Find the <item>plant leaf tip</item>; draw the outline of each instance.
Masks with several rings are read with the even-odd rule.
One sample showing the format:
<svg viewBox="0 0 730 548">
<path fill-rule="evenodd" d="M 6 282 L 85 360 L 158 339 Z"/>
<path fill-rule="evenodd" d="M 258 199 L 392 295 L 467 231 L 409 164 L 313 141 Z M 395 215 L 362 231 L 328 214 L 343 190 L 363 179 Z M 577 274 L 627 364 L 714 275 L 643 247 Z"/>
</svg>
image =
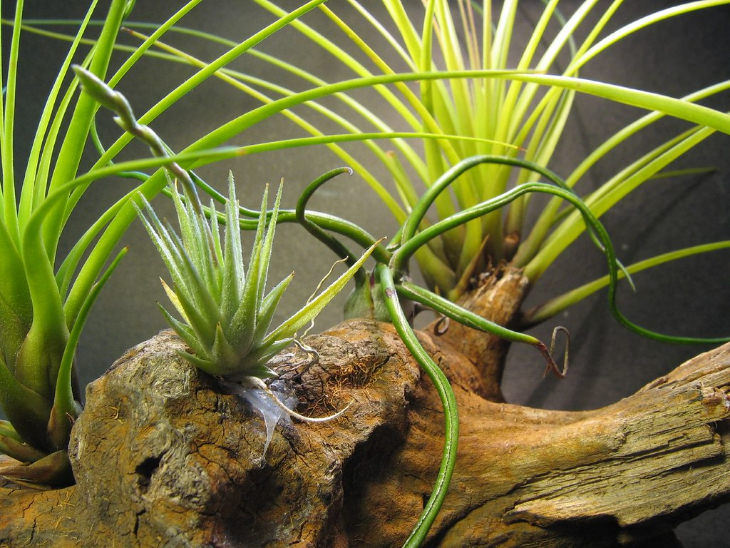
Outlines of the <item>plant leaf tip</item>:
<svg viewBox="0 0 730 548">
<path fill-rule="evenodd" d="M 78 78 L 84 91 L 87 93 L 96 101 L 107 108 L 113 111 L 117 109 L 118 94 L 113 90 L 97 76 L 80 65 L 72 65 L 72 69 Z"/>
</svg>

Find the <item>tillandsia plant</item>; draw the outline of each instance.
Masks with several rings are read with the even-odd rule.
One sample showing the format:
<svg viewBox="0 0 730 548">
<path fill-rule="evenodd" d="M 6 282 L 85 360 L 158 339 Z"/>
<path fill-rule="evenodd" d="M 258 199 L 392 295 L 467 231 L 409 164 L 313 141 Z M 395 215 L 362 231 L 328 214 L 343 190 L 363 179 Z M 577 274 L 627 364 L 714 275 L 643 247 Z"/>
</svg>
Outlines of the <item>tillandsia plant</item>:
<svg viewBox="0 0 730 548">
<path fill-rule="evenodd" d="M 403 342 L 433 382 L 443 405 L 445 417 L 445 444 L 438 475 L 432 492 L 415 527 L 406 542 L 405 546 L 418 546 L 423 542 L 444 500 L 455 464 L 459 427 L 458 411 L 453 391 L 448 379 L 418 341 L 412 327 L 413 315 L 405 303 L 413 302 L 435 311 L 452 320 L 510 341 L 533 345 L 546 360 L 547 370 L 564 377 L 568 366 L 568 342 L 566 338 L 562 368 L 553 359 L 556 334 L 568 332 L 562 327 L 556 327 L 549 347 L 533 336 L 509 329 L 488 320 L 412 282 L 408 275 L 408 263 L 417 251 L 444 232 L 484 216 L 525 195 L 533 193 L 545 193 L 568 202 L 577 210 L 589 228 L 595 244 L 606 257 L 608 267 L 609 303 L 621 321 L 627 321 L 615 307 L 616 286 L 620 270 L 611 241 L 605 229 L 583 201 L 570 190 L 560 178 L 543 168 L 535 167 L 549 182 L 524 183 L 496 197 L 454 214 L 422 231 L 415 231 L 424 213 L 441 192 L 446 192 L 455 179 L 454 172 L 446 173 L 417 204 L 387 248 L 362 228 L 344 219 L 307 210 L 307 203 L 318 189 L 338 175 L 353 172 L 348 168 L 339 168 L 326 173 L 307 186 L 300 196 L 295 211 L 280 211 L 277 207 L 267 213 L 281 222 L 297 222 L 350 265 L 349 271 L 360 268 L 355 275 L 358 284 L 348 303 L 351 315 L 371 316 L 378 320 L 392 322 Z M 377 263 L 369 274 L 362 269 L 362 261 L 337 236 L 345 236 L 367 249 Z M 257 219 L 244 219 L 239 222 L 242 227 L 259 231 L 264 214 L 263 207 Z M 198 179 L 197 184 L 219 201 L 225 201 L 225 197 Z M 466 170 L 480 163 L 478 158 L 456 165 L 456 172 Z M 253 209 L 241 208 L 249 216 L 257 215 Z M 206 207 L 207 214 L 214 215 L 215 209 Z M 227 213 L 226 222 L 233 221 Z"/>
<path fill-rule="evenodd" d="M 251 50 L 249 55 L 313 88 L 299 93 L 274 82 L 227 69 L 217 72 L 219 79 L 264 103 L 258 113 L 278 111 L 313 137 L 288 140 L 282 147 L 325 144 L 367 182 L 400 224 L 422 196 L 448 170 L 467 158 L 481 157 L 480 166 L 462 172 L 449 193 L 439 194 L 429 215 L 422 218 L 420 229 L 478 203 L 500 195 L 512 185 L 539 180 L 533 165 L 548 166 L 560 141 L 577 93 L 587 93 L 610 101 L 645 108 L 651 112 L 622 128 L 587 155 L 565 178 L 566 185 L 579 191 L 599 218 L 648 181 L 684 173 L 666 168 L 717 131 L 730 132 L 730 119 L 725 114 L 696 103 L 729 89 L 730 82 L 723 81 L 678 99 L 579 77 L 594 58 L 610 54 L 610 47 L 664 20 L 723 5 L 727 1 L 707 0 L 683 3 L 650 14 L 610 32 L 605 31 L 621 11 L 621 0 L 607 4 L 591 0 L 575 3 L 567 14 L 557 0 L 545 0 L 530 35 L 522 42 L 515 32 L 521 3 L 509 0 L 498 9 L 490 2 L 427 0 L 421 8 L 398 0 L 383 0 L 382 8 L 352 0 L 346 8 L 327 4 L 318 8 L 339 32 L 325 32 L 301 19 L 290 24 L 315 48 L 353 76 L 351 80 L 331 82 L 326 75 L 261 51 Z M 461 296 L 480 269 L 505 261 L 523 271 L 533 285 L 585 229 L 579 214 L 565 214 L 556 198 L 548 203 L 531 226 L 526 225 L 529 196 L 523 196 L 502 210 L 438 236 L 414 255 L 428 286 L 454 301 Z M 697 124 L 626 164 L 594 191 L 581 191 L 580 183 L 597 163 L 668 115 Z M 524 314 L 524 326 L 541 322 L 605 286 L 606 280 L 586 284 Z M 654 267 L 671 260 L 728 247 L 726 240 L 667 253 L 627 267 L 627 273 Z M 348 150 L 342 143 L 373 134 L 392 138 L 387 148 L 374 139 L 365 145 L 388 171 L 388 181 L 379 176 L 369 159 Z M 190 54 L 158 41 L 161 58 L 196 65 L 207 65 Z M 231 47 L 235 44 L 216 35 L 178 26 L 172 30 L 202 40 Z M 389 110 L 370 107 L 351 91 L 371 86 Z M 269 0 L 255 2 L 278 17 L 287 12 Z M 343 108 L 332 108 L 317 100 L 334 94 Z M 335 123 L 345 134 L 328 136 L 323 128 Z M 311 113 L 282 109 L 302 104 L 311 107 Z M 425 132 L 422 150 L 409 139 Z M 392 127 L 408 126 L 411 134 L 394 132 Z M 235 122 L 246 127 L 252 112 Z M 130 27 L 142 29 L 147 25 L 133 22 Z M 419 82 L 415 90 L 408 82 Z"/>
<path fill-rule="evenodd" d="M 621 0 L 605 3 L 587 0 L 564 9 L 557 0 L 546 0 L 531 33 L 524 42 L 515 32 L 521 2 L 510 0 L 498 7 L 491 2 L 427 0 L 420 9 L 399 0 L 384 0 L 382 10 L 354 0 L 349 0 L 347 9 L 325 4 L 320 9 L 341 33 L 323 32 L 301 20 L 292 24 L 310 43 L 357 77 L 378 81 L 410 71 L 425 76 L 416 90 L 403 84 L 376 88 L 384 103 L 397 115 L 397 122 L 382 109 L 374 112 L 348 94 L 340 95 L 346 114 L 324 111 L 325 117 L 350 131 L 361 131 L 361 122 L 386 131 L 390 125 L 403 125 L 429 132 L 472 137 L 472 140 L 425 140 L 421 153 L 408 140 L 393 141 L 393 154 L 373 143 L 369 145 L 388 171 L 397 195 L 386 193 L 380 180 L 361 162 L 355 166 L 401 224 L 420 197 L 444 172 L 466 158 L 482 156 L 481 165 L 460 174 L 449 193 L 440 193 L 434 202 L 435 218 L 421 220 L 422 227 L 505 192 L 512 185 L 537 180 L 540 176 L 529 164 L 549 165 L 569 117 L 576 91 L 593 94 L 611 101 L 639 105 L 654 111 L 616 133 L 585 158 L 564 180 L 572 189 L 599 160 L 667 113 L 682 117 L 705 110 L 693 103 L 728 89 L 728 80 L 698 91 L 678 101 L 604 83 L 579 79 L 579 71 L 618 42 L 664 20 L 728 3 L 715 1 L 689 2 L 658 11 L 608 33 L 604 33 L 621 8 Z M 486 265 L 506 261 L 522 269 L 533 284 L 585 228 L 577 211 L 567 217 L 559 213 L 559 199 L 551 200 L 532 227 L 525 226 L 529 196 L 523 196 L 502 210 L 439 236 L 415 256 L 428 285 L 454 301 L 468 288 L 468 281 Z M 689 116 L 700 124 L 672 138 L 623 168 L 585 199 L 598 217 L 647 181 L 651 180 L 680 156 L 718 129 L 728 132 L 728 116 L 714 112 L 715 123 Z M 595 284 L 559 298 L 525 317 L 526 324 L 544 319 L 586 296 Z M 261 59 L 310 83 L 324 86 L 326 77 L 260 53 Z M 258 4 L 276 15 L 283 11 L 272 0 L 256 0 Z M 354 29 L 369 27 L 376 40 L 369 41 Z M 687 254 L 718 248 L 714 245 L 689 249 Z M 656 265 L 670 258 L 667 254 L 651 262 Z M 362 62 L 352 51 L 360 52 L 369 62 Z M 511 70 L 524 71 L 522 75 L 498 72 Z M 336 147 L 335 152 L 345 157 L 345 151 Z"/>
<path fill-rule="evenodd" d="M 0 103 L 0 147 L 2 158 L 2 172 L 0 222 L 0 404 L 8 420 L 0 421 L 0 452 L 14 459 L 0 464 L 0 476 L 38 485 L 65 484 L 72 480 L 66 449 L 71 426 L 80 411 L 79 396 L 72 369 L 79 336 L 92 303 L 124 252 L 120 252 L 104 272 L 111 250 L 84 263 L 73 280 L 80 256 L 71 257 L 56 270 L 58 241 L 70 214 L 93 175 L 75 178 L 94 112 L 94 102 L 87 97 L 74 98 L 79 82 L 74 81 L 64 87 L 68 69 L 93 10 L 89 10 L 49 93 L 23 174 L 14 163 L 14 125 L 23 2 L 18 1 L 16 9 L 8 61 L 4 68 L 3 99 Z M 106 71 L 116 34 L 124 16 L 127 2 L 114 0 L 94 50 L 87 55 L 84 63 L 94 74 L 103 75 Z M 67 115 L 71 116 L 64 133 L 61 120 Z M 82 254 L 89 242 L 80 242 L 77 251 Z M 22 189 L 16 197 L 16 184 Z"/>
<path fill-rule="evenodd" d="M 414 528 L 404 545 L 414 547 L 422 544 L 443 503 L 455 464 L 459 429 L 458 411 L 452 387 L 444 373 L 424 349 L 413 331 L 411 314 L 405 310 L 405 303 L 411 301 L 469 327 L 515 342 L 529 344 L 538 349 L 546 361 L 547 369 L 562 377 L 568 369 L 569 340 L 566 339 L 562 369 L 552 357 L 557 334 L 568 332 L 562 327 L 555 328 L 550 348 L 533 336 L 512 330 L 490 321 L 412 282 L 408 275 L 408 263 L 418 250 L 443 233 L 485 216 L 526 195 L 534 193 L 544 193 L 566 202 L 576 209 L 589 229 L 595 245 L 605 256 L 608 266 L 609 301 L 611 308 L 621 321 L 627 321 L 615 306 L 616 286 L 620 269 L 610 237 L 603 226 L 590 209 L 560 178 L 543 168 L 532 166 L 550 182 L 533 182 L 520 184 L 498 196 L 460 211 L 421 231 L 417 230 L 424 214 L 440 193 L 446 192 L 458 174 L 480 164 L 478 158 L 463 161 L 440 178 L 417 203 L 387 249 L 379 245 L 363 230 L 341 219 L 331 220 L 324 231 L 316 216 L 306 210 L 307 203 L 317 189 L 337 175 L 351 170 L 344 168 L 331 171 L 311 183 L 300 196 L 295 213 L 298 222 L 333 251 L 354 266 L 356 257 L 334 234 L 347 236 L 361 245 L 373 244 L 376 267 L 357 287 L 349 303 L 354 315 L 371 315 L 380 320 L 392 322 L 403 342 L 433 382 L 443 405 L 445 417 L 445 443 L 440 466 L 433 490 Z"/>
<path fill-rule="evenodd" d="M 339 293 L 372 252 L 372 247 L 335 281 L 275 329 L 268 331 L 280 300 L 293 276 L 293 272 L 267 293 L 265 289 L 282 189 L 280 185 L 268 226 L 266 221 L 267 190 L 264 194 L 248 268 L 244 269 L 238 203 L 232 174 L 229 179 L 229 193 L 225 208 L 225 231 L 222 243 L 219 233 L 218 216 L 213 206 L 209 209 L 210 225 L 201 210 L 195 208 L 190 199 L 184 202 L 173 188 L 171 193 L 176 209 L 182 237 L 163 225 L 148 202 L 142 197 L 143 207 L 138 212 L 161 255 L 173 280 L 172 288 L 163 282 L 166 292 L 183 321 L 177 320 L 163 308 L 167 321 L 192 350 L 181 354 L 200 369 L 222 380 L 248 401 L 263 417 L 267 426 L 267 436 L 264 453 L 281 412 L 306 422 L 322 422 L 338 417 L 346 408 L 331 416 L 314 418 L 302 415 L 285 405 L 265 381 L 280 376 L 273 367 L 275 355 L 295 343 L 316 360 L 317 353 L 296 340 L 296 333 L 312 321 L 333 297 Z M 258 395 L 257 390 L 265 393 L 279 409 L 273 412 L 265 399 Z M 287 363 L 286 369 L 308 365 Z"/>
</svg>

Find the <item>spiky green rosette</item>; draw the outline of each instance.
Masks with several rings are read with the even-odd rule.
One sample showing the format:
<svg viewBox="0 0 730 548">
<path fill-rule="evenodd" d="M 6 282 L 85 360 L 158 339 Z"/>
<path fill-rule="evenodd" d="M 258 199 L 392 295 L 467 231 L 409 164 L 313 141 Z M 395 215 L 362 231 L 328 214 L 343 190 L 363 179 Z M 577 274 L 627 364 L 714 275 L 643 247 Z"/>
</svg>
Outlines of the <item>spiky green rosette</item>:
<svg viewBox="0 0 730 548">
<path fill-rule="evenodd" d="M 262 414 L 267 426 L 267 446 L 273 428 L 282 413 L 272 413 L 270 402 L 250 388 L 262 390 L 280 410 L 291 416 L 307 421 L 328 420 L 337 416 L 314 418 L 303 416 L 288 408 L 262 379 L 277 376 L 268 361 L 293 342 L 297 331 L 312 320 L 346 284 L 376 247 L 376 243 L 340 277 L 325 290 L 277 328 L 267 334 L 277 306 L 292 277 L 288 276 L 266 295 L 265 289 L 281 195 L 280 186 L 270 218 L 267 211 L 268 187 L 258 216 L 255 240 L 247 271 L 244 266 L 240 232 L 239 206 L 236 200 L 234 178 L 229 179 L 229 195 L 223 216 L 225 230 L 222 242 L 218 225 L 219 215 L 212 203 L 207 212 L 200 202 L 191 174 L 171 159 L 165 166 L 167 174 L 180 182 L 184 191 L 185 201 L 171 183 L 170 193 L 176 208 L 181 235 L 162 223 L 141 192 L 136 209 L 169 270 L 174 285 L 171 289 L 163 280 L 163 287 L 183 320 L 178 320 L 162 307 L 163 315 L 192 351 L 183 353 L 184 357 L 202 370 L 223 380 Z M 125 97 L 80 67 L 74 67 L 86 90 L 100 103 L 117 113 L 115 121 L 129 133 L 147 144 L 155 157 L 170 158 L 169 148 L 150 127 L 139 123 Z"/>
<path fill-rule="evenodd" d="M 262 379 L 277 377 L 276 373 L 269 365 L 269 360 L 293 342 L 296 332 L 311 321 L 346 284 L 372 252 L 373 247 L 327 288 L 274 330 L 268 331 L 278 304 L 294 274 L 288 276 L 266 294 L 265 289 L 282 189 L 278 190 L 273 211 L 267 216 L 267 189 L 264 194 L 248 268 L 244 269 L 243 254 L 239 225 L 239 206 L 236 199 L 234 181 L 231 175 L 229 182 L 229 195 L 224 212 L 225 228 L 222 242 L 219 231 L 218 214 L 211 203 L 209 222 L 202 212 L 198 214 L 190 200 L 184 201 L 176 190 L 172 192 L 180 226 L 180 237 L 169 225 L 165 226 L 145 199 L 140 197 L 142 207 L 137 208 L 139 215 L 168 268 L 172 281 L 172 288 L 163 282 L 168 296 L 183 320 L 179 320 L 161 306 L 168 322 L 191 349 L 182 355 L 203 371 L 229 382 L 237 382 L 244 388 L 262 389 L 289 415 L 308 421 L 328 420 L 336 416 L 317 418 L 305 417 L 284 406 Z"/>
<path fill-rule="evenodd" d="M 212 375 L 228 378 L 256 377 L 265 378 L 277 375 L 266 365 L 267 360 L 291 343 L 292 332 L 282 330 L 267 337 L 267 332 L 280 299 L 293 276 L 288 276 L 267 294 L 264 292 L 272 247 L 281 189 L 277 196 L 271 220 L 266 228 L 266 192 L 247 271 L 244 267 L 235 186 L 231 176 L 229 200 L 225 209 L 226 230 L 222 242 L 219 233 L 217 215 L 211 215 L 209 224 L 204 216 L 196 214 L 190 201 L 183 201 L 177 192 L 172 193 L 180 225 L 181 237 L 162 223 L 148 203 L 144 201 L 145 213 L 138 212 L 168 269 L 173 283 L 172 289 L 164 283 L 168 296 L 183 320 L 176 319 L 165 308 L 160 307 L 167 320 L 192 351 L 183 355 L 202 370 Z"/>
</svg>

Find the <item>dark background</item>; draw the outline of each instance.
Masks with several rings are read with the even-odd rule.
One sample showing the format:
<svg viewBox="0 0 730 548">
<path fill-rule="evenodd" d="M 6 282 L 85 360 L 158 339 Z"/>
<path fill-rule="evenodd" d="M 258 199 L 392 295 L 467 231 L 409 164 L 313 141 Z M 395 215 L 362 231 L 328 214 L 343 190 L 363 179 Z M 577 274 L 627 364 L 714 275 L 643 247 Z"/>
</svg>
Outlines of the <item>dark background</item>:
<svg viewBox="0 0 730 548">
<path fill-rule="evenodd" d="M 643 339 L 623 329 L 611 317 L 602 291 L 533 331 L 546 340 L 556 322 L 569 327 L 573 338 L 571 372 L 565 380 L 542 379 L 542 365 L 530 349 L 514 347 L 506 371 L 504 389 L 510 402 L 555 409 L 589 409 L 613 403 L 708 347 L 669 345 Z M 602 218 L 625 265 L 680 247 L 730 238 L 730 160 L 728 135 L 713 136 L 672 167 L 716 167 L 714 174 L 648 182 Z M 730 8 L 724 6 L 655 25 L 612 47 L 582 69 L 582 76 L 678 97 L 730 77 Z M 623 311 L 638 324 L 666 333 L 700 336 L 730 336 L 730 288 L 728 252 L 716 252 L 636 275 L 637 294 L 623 287 L 618 298 Z M 135 223 L 123 241 L 132 248 L 94 307 L 78 351 L 79 372 L 84 383 L 97 377 L 125 350 L 166 327 L 155 302 L 166 302 L 157 278 L 165 271 L 143 229 Z M 263 184 L 285 181 L 284 206 L 293 206 L 300 188 L 323 172 L 343 163 L 325 149 L 300 149 L 235 159 L 200 171 L 222 191 L 229 168 L 235 174 L 242 203 L 257 208 Z M 177 151 L 214 127 L 256 106 L 255 102 L 220 82 L 211 80 L 153 123 L 154 129 Z M 17 121 L 16 172 L 22 169 L 41 106 L 67 45 L 47 38 L 25 35 L 22 40 Z M 550 167 L 564 175 L 610 134 L 642 115 L 641 111 L 589 97 L 578 97 L 566 132 Z M 280 280 L 293 269 L 297 274 L 282 306 L 281 320 L 304 302 L 334 260 L 329 252 L 294 226 L 281 225 L 277 230 L 271 280 Z M 317 196 L 311 206 L 357 221 L 377 236 L 393 234 L 396 224 L 364 183 L 356 176 L 335 182 Z M 605 263 L 586 238 L 581 238 L 547 271 L 527 300 L 528 307 L 604 274 Z M 274 20 L 250 2 L 218 1 L 201 3 L 182 24 L 240 41 Z M 191 73 L 186 67 L 150 59 L 142 61 L 118 86 L 140 114 Z M 583 192 L 602 183 L 633 159 L 688 126 L 669 119 L 653 126 L 595 167 L 581 183 Z M 284 31 L 265 42 L 260 48 L 303 66 L 332 81 L 352 76 L 317 48 L 308 46 L 294 31 Z M 132 183 L 117 179 L 96 183 L 78 207 L 64 235 L 61 256 L 95 217 Z M 724 538 L 723 522 L 727 509 L 708 512 L 678 529 L 685 546 L 705 546 Z M 279 117 L 236 138 L 235 145 L 301 135 L 301 131 Z M 26 17 L 81 17 L 87 1 L 53 2 L 27 2 Z M 623 5 L 611 25 L 611 29 L 678 2 L 644 0 Z M 132 20 L 163 21 L 183 2 L 138 0 Z M 304 88 L 245 56 L 233 64 L 236 69 Z M 168 40 L 210 61 L 224 50 L 173 36 Z M 516 31 L 522 38 L 538 16 L 541 2 L 523 2 Z M 320 316 L 316 328 L 323 329 L 341 319 L 341 298 Z M 103 140 L 110 144 L 120 133 L 105 111 L 98 118 Z M 305 19 L 336 38 L 338 32 L 315 12 Z M 728 94 L 705 102 L 720 109 L 730 109 Z M 357 96 L 373 108 L 382 107 L 374 95 L 360 92 Z M 352 14 L 341 0 L 331 0 L 329 6 L 342 15 Z M 143 146 L 131 147 L 125 159 L 147 155 Z M 3 17 L 11 17 L 14 2 L 3 1 Z M 569 15 L 579 2 L 565 1 L 560 8 Z M 155 204 L 169 215 L 170 207 L 160 198 Z M 3 28 L 3 52 L 7 52 L 8 27 Z M 88 167 L 96 155 L 91 149 L 84 159 Z M 382 11 L 378 3 L 366 2 L 376 12 Z M 114 57 L 115 67 L 125 58 L 121 54 Z M 101 2 L 98 13 L 103 14 L 108 2 Z M 288 8 L 301 2 L 283 2 Z"/>
</svg>

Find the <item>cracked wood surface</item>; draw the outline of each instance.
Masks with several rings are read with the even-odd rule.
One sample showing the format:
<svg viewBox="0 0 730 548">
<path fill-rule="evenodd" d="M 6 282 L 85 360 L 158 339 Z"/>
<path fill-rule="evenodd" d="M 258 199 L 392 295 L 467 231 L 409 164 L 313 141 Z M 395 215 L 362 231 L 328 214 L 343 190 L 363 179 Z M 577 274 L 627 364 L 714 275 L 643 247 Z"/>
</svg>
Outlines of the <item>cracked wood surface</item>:
<svg viewBox="0 0 730 548">
<path fill-rule="evenodd" d="M 287 378 L 300 400 L 299 412 L 323 415 L 353 402 L 343 417 L 326 424 L 280 424 L 264 457 L 264 422 L 236 397 L 178 356 L 182 343 L 167 331 L 129 351 L 100 379 L 88 386 L 86 409 L 73 428 L 70 452 L 77 484 L 63 490 L 39 492 L 6 484 L 0 491 L 0 545 L 68 546 L 89 545 L 124 546 L 295 546 L 400 545 L 415 522 L 434 480 L 443 442 L 441 406 L 434 389 L 419 370 L 390 325 L 354 319 L 306 341 L 320 352 L 320 363 Z M 482 336 L 466 331 L 437 336 L 431 327 L 419 333 L 420 340 L 452 380 L 460 411 L 461 427 L 457 465 L 448 496 L 428 539 L 432 545 L 569 546 L 608 546 L 670 534 L 673 525 L 702 509 L 725 501 L 730 493 L 727 422 L 730 412 L 730 344 L 702 354 L 629 397 L 599 410 L 578 412 L 544 411 L 489 400 L 484 393 L 496 394 L 479 362 L 483 346 L 464 342 Z"/>
</svg>

